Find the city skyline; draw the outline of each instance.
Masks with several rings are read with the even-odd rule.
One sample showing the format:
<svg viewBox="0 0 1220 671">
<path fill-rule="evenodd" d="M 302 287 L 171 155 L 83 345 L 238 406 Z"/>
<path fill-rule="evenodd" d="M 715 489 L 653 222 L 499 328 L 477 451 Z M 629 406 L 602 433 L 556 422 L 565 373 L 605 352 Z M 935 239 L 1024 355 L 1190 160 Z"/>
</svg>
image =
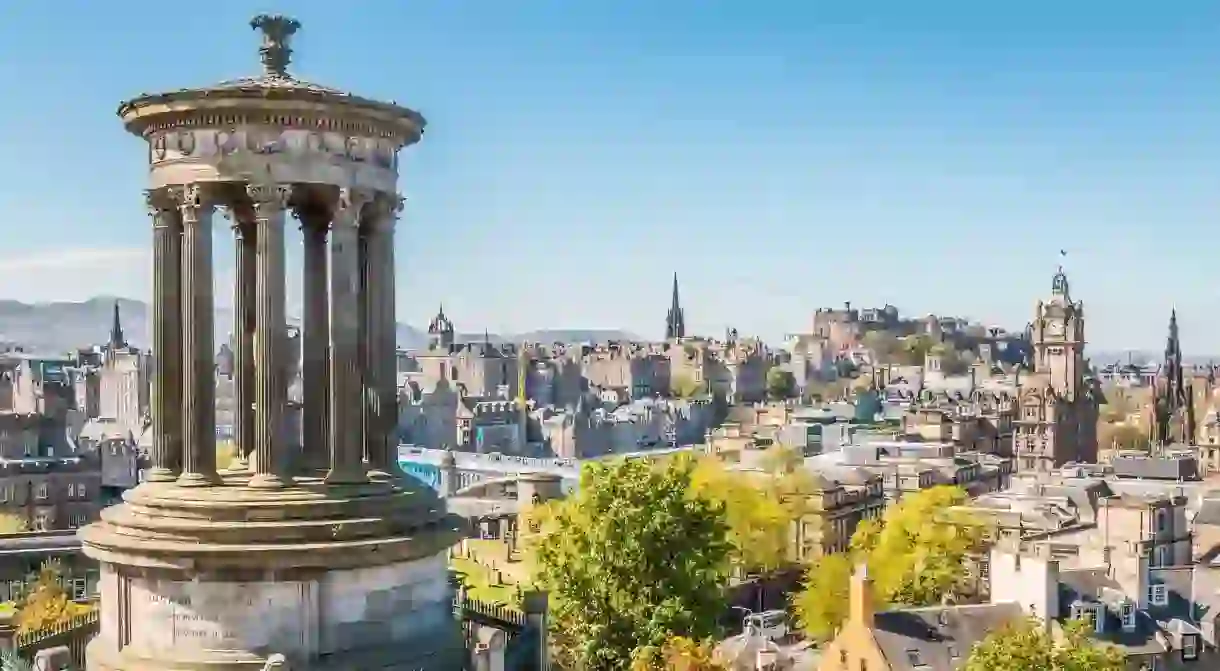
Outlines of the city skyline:
<svg viewBox="0 0 1220 671">
<path fill-rule="evenodd" d="M 765 15 L 733 2 L 702 13 L 690 2 L 568 6 L 539 0 L 505 8 L 494 3 L 382 5 L 378 13 L 340 17 L 318 2 L 288 2 L 277 8 L 303 21 L 292 70 L 304 78 L 417 107 L 429 118 L 428 139 L 404 164 L 402 188 L 409 200 L 399 234 L 399 317 L 418 328 L 442 302 L 460 325 L 506 333 L 541 328 L 619 328 L 659 336 L 675 270 L 691 332 L 719 335 L 727 325 L 770 339 L 806 328 L 816 307 L 892 303 L 908 314 L 955 314 L 1016 329 L 1029 321 L 1064 248 L 1075 298 L 1085 301 L 1091 347 L 1159 349 L 1171 305 L 1177 305 L 1187 351 L 1219 352 L 1216 291 L 1205 288 L 1207 224 L 1220 205 L 1205 175 L 1220 166 L 1220 136 L 1207 121 L 1220 107 L 1211 76 L 1220 67 L 1219 8 L 1178 2 L 1176 13 L 1078 3 L 1067 9 L 1040 1 L 1002 10 L 946 1 L 931 7 L 815 8 L 780 1 Z M 123 132 L 112 111 L 119 100 L 148 89 L 207 84 L 258 70 L 251 37 L 219 28 L 249 17 L 255 5 L 234 2 L 203 23 L 179 8 L 134 1 L 119 9 L 72 3 L 73 22 L 38 6 L 12 8 L 0 31 L 0 80 L 29 103 L 5 107 L 0 127 L 14 160 L 6 162 L 0 206 L 15 222 L 0 254 L 0 298 L 73 301 L 108 293 L 147 300 L 147 219 L 135 194 L 144 177 L 144 148 Z M 219 291 L 230 283 L 231 246 L 217 244 Z M 149 60 L 148 46 L 183 44 Z"/>
</svg>

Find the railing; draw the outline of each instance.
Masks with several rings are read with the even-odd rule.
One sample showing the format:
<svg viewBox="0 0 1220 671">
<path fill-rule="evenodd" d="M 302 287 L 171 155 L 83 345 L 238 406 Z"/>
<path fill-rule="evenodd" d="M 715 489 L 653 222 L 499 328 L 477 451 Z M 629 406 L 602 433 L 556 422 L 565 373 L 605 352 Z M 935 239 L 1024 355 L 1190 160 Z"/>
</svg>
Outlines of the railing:
<svg viewBox="0 0 1220 671">
<path fill-rule="evenodd" d="M 98 633 L 100 622 L 99 612 L 95 610 L 48 629 L 16 635 L 13 640 L 14 646 L 21 657 L 25 659 L 32 659 L 38 651 L 61 646 L 65 646 L 69 649 L 75 668 L 85 668 L 85 649 L 90 640 Z"/>
<path fill-rule="evenodd" d="M 474 620 L 481 624 L 501 629 L 511 633 L 518 633 L 526 627 L 528 623 L 526 614 L 520 610 L 511 606 L 474 599 L 458 597 L 454 602 L 454 610 L 465 620 Z"/>
</svg>

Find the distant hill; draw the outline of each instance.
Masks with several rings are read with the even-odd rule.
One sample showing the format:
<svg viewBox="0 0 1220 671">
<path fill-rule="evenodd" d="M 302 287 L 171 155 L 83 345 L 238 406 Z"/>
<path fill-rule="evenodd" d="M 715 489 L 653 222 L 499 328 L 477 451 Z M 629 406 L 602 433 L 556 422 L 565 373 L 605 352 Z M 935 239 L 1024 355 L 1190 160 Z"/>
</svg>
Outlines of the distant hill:
<svg viewBox="0 0 1220 671">
<path fill-rule="evenodd" d="M 0 341 L 18 344 L 33 352 L 62 353 L 76 348 L 105 342 L 109 336 L 114 304 L 118 302 L 126 339 L 135 346 L 147 347 L 149 342 L 149 306 L 140 300 L 100 296 L 81 302 L 26 303 L 10 300 L 0 300 Z M 599 330 L 546 329 L 506 336 L 495 334 L 469 333 L 458 335 L 458 341 L 481 341 L 486 337 L 493 342 L 572 342 L 637 339 L 634 335 L 618 330 Z M 426 346 L 428 339 L 426 331 L 399 322 L 397 332 L 398 346 L 412 349 Z M 216 329 L 218 346 L 231 330 L 232 316 L 229 309 L 219 309 L 216 314 Z"/>
</svg>

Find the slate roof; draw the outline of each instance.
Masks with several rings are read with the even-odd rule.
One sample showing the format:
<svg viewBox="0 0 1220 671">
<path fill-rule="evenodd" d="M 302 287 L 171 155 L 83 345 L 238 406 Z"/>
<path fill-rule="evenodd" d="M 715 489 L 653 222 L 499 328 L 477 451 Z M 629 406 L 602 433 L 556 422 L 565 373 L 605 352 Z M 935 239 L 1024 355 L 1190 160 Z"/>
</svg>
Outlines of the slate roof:
<svg viewBox="0 0 1220 671">
<path fill-rule="evenodd" d="M 958 669 L 965 661 L 974 645 L 982 640 L 990 633 L 1010 624 L 1022 621 L 1025 617 L 1018 603 L 1002 603 L 998 604 L 958 605 L 896 610 L 877 613 L 875 617 L 874 636 L 892 670 L 947 671 Z"/>
</svg>

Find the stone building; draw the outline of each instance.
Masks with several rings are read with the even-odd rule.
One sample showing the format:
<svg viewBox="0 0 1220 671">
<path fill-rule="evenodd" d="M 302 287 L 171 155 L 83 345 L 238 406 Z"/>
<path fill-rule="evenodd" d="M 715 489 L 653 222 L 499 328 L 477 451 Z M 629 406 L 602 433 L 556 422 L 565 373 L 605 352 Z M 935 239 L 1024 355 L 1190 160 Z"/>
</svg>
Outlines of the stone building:
<svg viewBox="0 0 1220 671">
<path fill-rule="evenodd" d="M 1020 389 L 1019 416 L 1015 422 L 1014 450 L 1017 471 L 1049 471 L 1068 462 L 1096 463 L 1098 450 L 1096 433 L 1100 402 L 1100 391 L 1090 375 L 1084 354 L 1085 340 L 1085 317 L 1083 303 L 1072 299 L 1066 274 L 1061 269 L 1054 275 L 1050 300 L 1038 302 L 1031 330 L 1033 353 L 1033 372 L 1024 379 Z"/>
<path fill-rule="evenodd" d="M 1171 313 L 1163 362 L 1155 383 L 1150 422 L 1150 445 L 1157 446 L 1173 444 L 1192 445 L 1196 444 L 1197 428 L 1195 409 L 1195 396 L 1192 377 L 1187 375 L 1182 362 L 1182 350 L 1175 308 Z"/>
<path fill-rule="evenodd" d="M 77 528 L 93 520 L 101 506 L 99 497 L 101 481 L 97 454 L 78 453 L 64 424 L 52 417 L 8 412 L 0 414 L 0 512 L 23 520 L 30 530 L 44 530 Z"/>
<path fill-rule="evenodd" d="M 800 519 L 792 521 L 790 541 L 791 560 L 803 563 L 825 554 L 848 551 L 853 533 L 862 521 L 880 518 L 886 505 L 882 475 L 859 468 L 842 468 L 811 473 L 806 478 L 795 479 L 793 488 L 780 492 L 781 500 L 789 501 L 796 497 L 802 500 Z"/>
</svg>

